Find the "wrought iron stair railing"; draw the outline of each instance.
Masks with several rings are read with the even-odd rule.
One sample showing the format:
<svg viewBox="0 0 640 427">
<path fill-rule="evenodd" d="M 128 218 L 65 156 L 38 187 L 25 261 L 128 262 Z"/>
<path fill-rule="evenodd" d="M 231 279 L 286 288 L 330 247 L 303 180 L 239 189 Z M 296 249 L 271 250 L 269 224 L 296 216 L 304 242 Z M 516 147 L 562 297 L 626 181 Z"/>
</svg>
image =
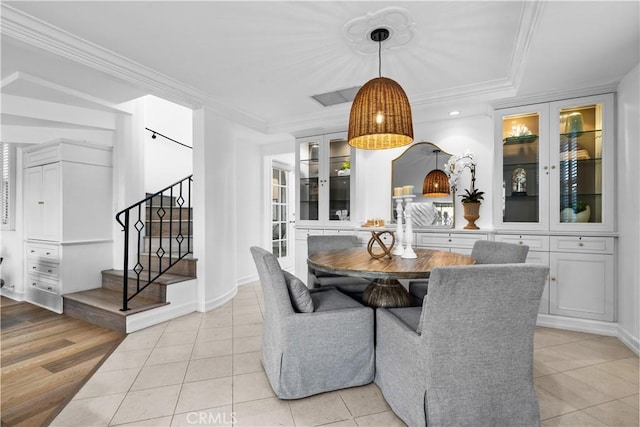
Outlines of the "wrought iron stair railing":
<svg viewBox="0 0 640 427">
<path fill-rule="evenodd" d="M 173 266 L 192 252 L 192 218 L 191 189 L 194 175 L 190 175 L 132 205 L 116 214 L 116 220 L 124 229 L 124 254 L 123 295 L 121 312 L 129 310 L 129 302 L 155 281 Z M 132 275 L 135 280 L 135 288 L 129 291 L 129 264 L 135 261 Z M 130 242 L 132 233 L 137 240 L 135 246 L 135 253 L 130 254 Z"/>
</svg>

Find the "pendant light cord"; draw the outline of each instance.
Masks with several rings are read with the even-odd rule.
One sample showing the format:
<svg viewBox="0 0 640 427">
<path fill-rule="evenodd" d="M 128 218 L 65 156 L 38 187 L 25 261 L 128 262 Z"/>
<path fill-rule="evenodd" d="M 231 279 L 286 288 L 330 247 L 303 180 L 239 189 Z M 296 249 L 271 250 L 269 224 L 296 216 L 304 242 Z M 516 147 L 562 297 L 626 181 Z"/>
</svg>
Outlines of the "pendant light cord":
<svg viewBox="0 0 640 427">
<path fill-rule="evenodd" d="M 380 39 L 378 40 L 379 48 L 379 77 L 381 77 L 381 46 L 382 40 Z"/>
</svg>

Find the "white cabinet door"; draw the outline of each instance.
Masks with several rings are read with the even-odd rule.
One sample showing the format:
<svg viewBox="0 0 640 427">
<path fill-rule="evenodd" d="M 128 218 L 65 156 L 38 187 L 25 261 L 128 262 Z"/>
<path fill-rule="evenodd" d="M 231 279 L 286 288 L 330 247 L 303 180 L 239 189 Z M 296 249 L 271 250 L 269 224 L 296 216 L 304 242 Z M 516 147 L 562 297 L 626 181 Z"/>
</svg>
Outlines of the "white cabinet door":
<svg viewBox="0 0 640 427">
<path fill-rule="evenodd" d="M 615 316 L 614 309 L 614 256 L 605 254 L 568 253 L 551 252 L 550 257 L 550 314 L 560 315 L 607 321 L 613 321 Z"/>
<path fill-rule="evenodd" d="M 60 170 L 60 162 L 42 166 L 43 188 L 42 198 L 44 202 L 44 207 L 42 229 L 42 239 L 54 241 L 60 240 L 61 230 L 61 205 Z"/>
<path fill-rule="evenodd" d="M 42 170 L 41 166 L 25 169 L 24 196 L 25 226 L 25 235 L 29 238 L 40 238 L 43 233 L 44 200 L 42 200 L 43 189 Z"/>
<path fill-rule="evenodd" d="M 525 263 L 539 264 L 549 266 L 549 252 L 529 251 Z M 549 314 L 549 275 L 545 282 L 545 287 L 542 295 L 538 312 L 541 314 Z"/>
<path fill-rule="evenodd" d="M 26 237 L 35 239 L 55 241 L 59 239 L 60 233 L 60 167 L 58 163 L 57 163 L 25 169 L 25 217 Z"/>
</svg>

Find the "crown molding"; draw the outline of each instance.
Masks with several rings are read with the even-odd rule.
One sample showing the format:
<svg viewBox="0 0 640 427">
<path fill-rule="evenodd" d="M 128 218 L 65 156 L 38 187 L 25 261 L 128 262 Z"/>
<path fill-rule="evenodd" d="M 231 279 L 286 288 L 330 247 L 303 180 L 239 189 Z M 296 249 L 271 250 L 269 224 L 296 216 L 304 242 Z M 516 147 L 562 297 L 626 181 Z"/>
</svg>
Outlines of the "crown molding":
<svg viewBox="0 0 640 427">
<path fill-rule="evenodd" d="M 618 84 L 614 83 L 605 85 L 604 85 L 581 89 L 565 91 L 557 91 L 540 93 L 532 95 L 513 97 L 509 99 L 500 100 L 490 104 L 495 109 L 501 109 L 535 104 L 562 100 L 609 93 L 616 93 Z"/>
<path fill-rule="evenodd" d="M 514 88 L 519 88 L 523 74 L 525 60 L 530 48 L 532 39 L 538 24 L 544 5 L 544 1 L 527 1 L 524 5 L 520 21 L 519 30 L 513 50 L 508 73 L 510 82 Z"/>
<path fill-rule="evenodd" d="M 4 3 L 1 3 L 1 35 L 10 37 L 53 54 L 63 57 L 118 78 L 138 88 L 142 88 L 149 93 L 195 109 L 207 106 L 217 114 L 264 133 L 267 126 L 265 121 L 244 111 L 228 107 L 213 99 L 204 92 L 183 83 L 177 80 L 77 36 L 23 12 Z"/>
</svg>

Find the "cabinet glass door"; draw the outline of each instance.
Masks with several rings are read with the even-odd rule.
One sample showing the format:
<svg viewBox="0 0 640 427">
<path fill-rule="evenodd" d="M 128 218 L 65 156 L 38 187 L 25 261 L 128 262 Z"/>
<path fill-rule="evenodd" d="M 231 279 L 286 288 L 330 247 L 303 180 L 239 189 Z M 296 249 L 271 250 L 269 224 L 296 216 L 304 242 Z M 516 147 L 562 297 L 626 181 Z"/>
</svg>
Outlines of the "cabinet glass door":
<svg viewBox="0 0 640 427">
<path fill-rule="evenodd" d="M 559 126 L 559 189 L 560 223 L 572 223 L 579 222 L 602 223 L 603 219 L 603 154 L 603 144 L 609 142 L 603 140 L 602 125 L 603 121 L 602 110 L 602 104 L 598 103 L 570 108 L 561 108 L 557 118 Z"/>
<path fill-rule="evenodd" d="M 328 139 L 329 157 L 329 211 L 328 216 L 330 221 L 342 221 L 349 220 L 351 213 L 351 205 L 350 201 L 351 197 L 351 148 L 348 144 L 347 140 L 343 137 L 330 138 Z"/>
<path fill-rule="evenodd" d="M 299 191 L 298 218 L 301 220 L 313 220 L 317 221 L 319 217 L 319 162 L 321 139 L 302 142 L 299 145 Z"/>
<path fill-rule="evenodd" d="M 540 134 L 541 126 L 539 113 L 523 113 L 523 114 L 504 116 L 502 122 L 502 223 L 540 223 L 540 184 L 539 170 L 540 156 Z"/>
</svg>

